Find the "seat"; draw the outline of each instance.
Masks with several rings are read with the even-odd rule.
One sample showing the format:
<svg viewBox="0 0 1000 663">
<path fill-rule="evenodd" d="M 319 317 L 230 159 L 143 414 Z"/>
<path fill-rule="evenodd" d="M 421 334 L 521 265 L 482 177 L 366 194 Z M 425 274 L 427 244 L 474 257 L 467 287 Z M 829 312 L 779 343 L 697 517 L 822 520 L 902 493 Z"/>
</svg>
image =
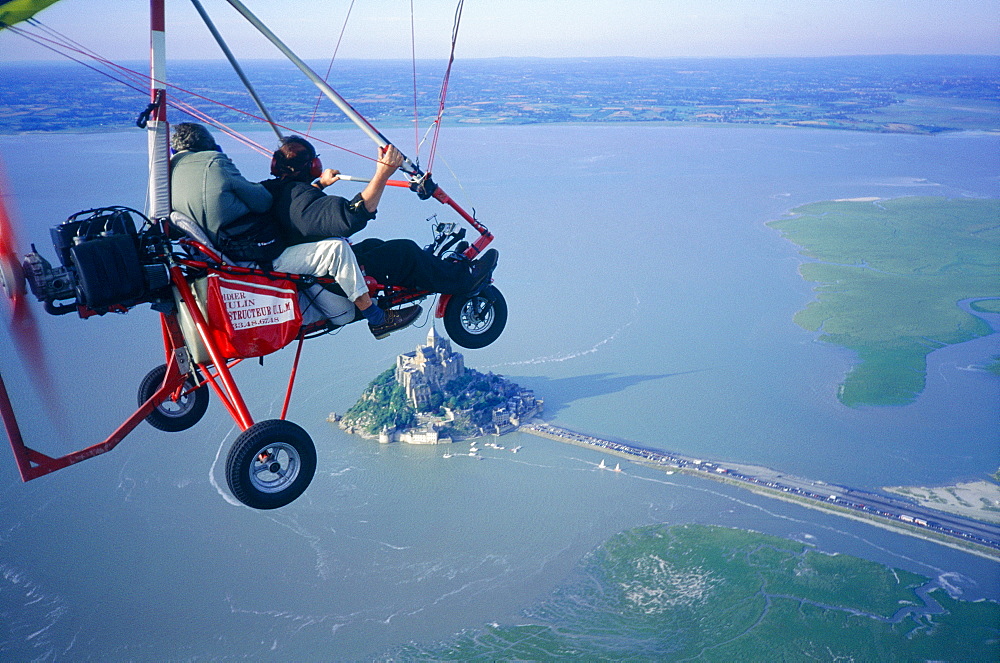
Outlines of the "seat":
<svg viewBox="0 0 1000 663">
<path fill-rule="evenodd" d="M 299 290 L 299 304 L 304 326 L 327 320 L 336 325 L 343 325 L 355 320 L 355 307 L 347 298 L 329 291 L 317 283 Z M 215 248 L 202 228 L 187 216 L 177 211 L 172 211 L 169 218 L 171 224 L 194 240 L 217 252 L 226 264 L 247 267 L 258 267 L 255 263 L 233 261 Z M 332 316 L 323 312 L 322 308 L 329 312 L 340 311 Z"/>
<path fill-rule="evenodd" d="M 196 223 L 184 214 L 176 211 L 172 211 L 169 216 L 169 220 L 172 226 L 173 226 L 187 235 L 192 239 L 215 251 L 223 260 L 225 264 L 236 265 L 237 263 L 233 261 L 217 250 L 209 239 L 206 232 Z"/>
</svg>

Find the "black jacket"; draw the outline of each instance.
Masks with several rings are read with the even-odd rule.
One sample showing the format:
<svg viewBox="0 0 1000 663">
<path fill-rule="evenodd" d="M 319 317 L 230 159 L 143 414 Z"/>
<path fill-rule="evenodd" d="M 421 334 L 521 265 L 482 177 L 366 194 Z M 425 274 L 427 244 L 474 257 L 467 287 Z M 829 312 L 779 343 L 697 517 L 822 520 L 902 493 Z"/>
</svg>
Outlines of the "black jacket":
<svg viewBox="0 0 1000 663">
<path fill-rule="evenodd" d="M 376 217 L 375 213 L 368 212 L 359 194 L 349 201 L 339 196 L 325 194 L 318 188 L 306 183 L 272 179 L 261 182 L 273 196 L 272 212 L 282 227 L 288 245 L 298 244 L 337 237 L 349 237 L 366 227 L 367 223 Z"/>
</svg>

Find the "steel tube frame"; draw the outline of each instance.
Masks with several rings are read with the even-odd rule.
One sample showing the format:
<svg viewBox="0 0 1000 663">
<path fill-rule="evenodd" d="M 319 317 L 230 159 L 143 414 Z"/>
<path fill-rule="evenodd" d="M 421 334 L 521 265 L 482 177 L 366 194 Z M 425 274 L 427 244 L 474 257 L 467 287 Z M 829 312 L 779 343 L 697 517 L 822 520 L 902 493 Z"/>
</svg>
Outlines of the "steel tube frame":
<svg viewBox="0 0 1000 663">
<path fill-rule="evenodd" d="M 184 384 L 187 377 L 180 372 L 176 358 L 167 362 L 167 370 L 163 382 L 157 391 L 153 394 L 104 441 L 86 448 L 58 457 L 52 457 L 25 446 L 19 426 L 16 421 L 6 388 L 0 375 L 0 411 L 22 481 L 28 481 L 112 450 L 160 404 Z"/>
<path fill-rule="evenodd" d="M 199 0 L 191 0 L 206 26 L 238 76 L 280 141 L 284 137 L 273 118 L 257 94 L 255 89 L 221 35 Z"/>
<path fill-rule="evenodd" d="M 227 0 L 227 2 L 260 32 L 332 101 L 346 117 L 362 130 L 380 148 L 384 148 L 391 143 L 380 131 L 358 112 L 320 76 L 315 72 L 254 15 L 240 0 Z M 477 229 L 480 233 L 490 237 L 476 249 L 470 248 L 473 252 L 470 257 L 474 257 L 492 238 L 484 226 L 478 222 L 441 189 L 437 187 L 433 195 L 436 200 L 451 207 Z M 410 176 L 415 184 L 424 181 L 430 174 L 426 174 L 407 157 L 403 155 L 402 171 Z"/>
<path fill-rule="evenodd" d="M 153 411 L 167 399 L 183 393 L 188 374 L 182 372 L 178 356 L 185 347 L 185 341 L 175 313 L 161 314 L 161 330 L 167 370 L 159 388 L 104 441 L 59 457 L 49 456 L 25 445 L 5 384 L 0 375 L 0 418 L 5 426 L 22 481 L 31 480 L 112 450 Z M 151 98 L 159 104 L 148 125 L 150 170 L 150 217 L 162 222 L 169 213 L 168 139 L 169 127 L 166 120 L 164 0 L 150 0 L 151 64 Z M 198 367 L 236 422 L 244 430 L 253 425 L 253 419 L 229 369 L 241 360 L 226 360 L 209 333 L 207 323 L 194 297 L 181 266 L 199 266 L 199 261 L 173 260 L 169 268 L 171 279 L 189 313 L 215 367 L 202 364 Z M 334 103 L 380 147 L 388 145 L 388 140 L 292 52 L 237 0 L 227 0 L 309 77 Z M 494 239 L 487 228 L 466 212 L 438 186 L 430 196 L 451 207 L 482 235 L 465 252 L 472 259 Z M 391 185 L 410 187 L 430 179 L 404 155 L 403 171 L 413 177 L 413 182 L 390 181 Z M 301 350 L 301 337 L 286 391 L 281 418 L 287 413 Z M 438 318 L 442 315 L 448 296 L 444 294 L 439 301 Z M 252 269 L 226 266 L 234 273 L 254 273 Z M 294 281 L 305 280 L 301 275 L 287 275 Z M 201 13 L 200 4 L 192 0 Z"/>
</svg>

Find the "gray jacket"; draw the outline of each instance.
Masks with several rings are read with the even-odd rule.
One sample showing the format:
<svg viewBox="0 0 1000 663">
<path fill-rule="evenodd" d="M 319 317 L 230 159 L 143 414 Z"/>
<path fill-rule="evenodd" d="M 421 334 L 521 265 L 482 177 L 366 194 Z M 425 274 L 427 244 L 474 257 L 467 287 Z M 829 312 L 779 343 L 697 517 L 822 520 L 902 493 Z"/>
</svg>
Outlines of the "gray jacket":
<svg viewBox="0 0 1000 663">
<path fill-rule="evenodd" d="M 187 216 L 204 229 L 213 243 L 217 241 L 216 235 L 221 225 L 252 211 L 262 213 L 270 208 L 272 200 L 271 194 L 260 184 L 246 180 L 227 156 L 217 151 L 182 151 L 171 157 L 171 204 L 173 209 Z"/>
</svg>

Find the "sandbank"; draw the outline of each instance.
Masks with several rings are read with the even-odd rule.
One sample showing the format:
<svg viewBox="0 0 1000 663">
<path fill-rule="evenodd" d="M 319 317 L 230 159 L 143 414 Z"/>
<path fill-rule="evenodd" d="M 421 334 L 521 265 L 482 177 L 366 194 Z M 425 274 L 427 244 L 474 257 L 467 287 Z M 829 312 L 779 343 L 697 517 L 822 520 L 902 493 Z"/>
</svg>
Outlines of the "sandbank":
<svg viewBox="0 0 1000 663">
<path fill-rule="evenodd" d="M 940 487 L 885 487 L 884 490 L 916 500 L 923 506 L 991 523 L 1000 523 L 1000 485 L 984 480 Z"/>
</svg>

